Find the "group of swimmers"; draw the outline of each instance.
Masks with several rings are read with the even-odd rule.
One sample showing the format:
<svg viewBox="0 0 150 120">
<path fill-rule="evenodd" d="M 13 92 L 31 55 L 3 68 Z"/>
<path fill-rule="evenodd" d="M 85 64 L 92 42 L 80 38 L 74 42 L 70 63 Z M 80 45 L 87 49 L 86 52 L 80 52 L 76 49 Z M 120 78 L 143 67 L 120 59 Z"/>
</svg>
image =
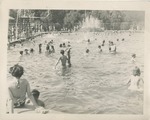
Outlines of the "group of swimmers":
<svg viewBox="0 0 150 120">
<path fill-rule="evenodd" d="M 26 106 L 24 105 L 29 102 L 26 97 L 26 93 L 35 107 L 37 112 L 43 113 L 47 113 L 48 112 L 45 108 L 45 105 L 43 101 L 39 100 L 40 91 L 39 93 L 39 91 L 35 89 L 31 91 L 30 88 L 29 82 L 25 79 L 21 78 L 24 72 L 24 71 L 23 67 L 17 64 L 12 67 L 11 67 L 9 72 L 13 77 L 13 81 L 10 82 L 8 87 L 9 97 L 7 101 L 8 111 L 8 113 L 12 113 L 14 112 L 14 108 L 18 108 Z M 56 64 L 55 67 L 56 68 L 59 63 L 60 61 L 61 63 L 63 72 L 64 71 L 65 71 L 67 67 L 67 63 L 68 63 L 68 67 L 71 67 L 71 46 L 69 40 L 67 44 L 67 46 L 64 42 L 59 45 L 60 49 L 60 53 L 61 55 Z M 141 73 L 140 69 L 136 64 L 135 67 L 133 69 L 131 78 L 127 83 L 128 86 L 129 84 L 129 89 L 132 90 L 138 90 L 139 88 L 139 82 L 141 81 L 145 82 L 140 77 Z M 55 51 L 54 45 L 53 44 L 53 40 L 51 40 L 51 41 L 47 43 L 45 40 L 46 47 L 46 51 L 49 53 L 54 53 Z M 116 52 L 116 45 L 111 41 L 109 41 L 109 51 L 112 52 Z M 101 45 L 98 45 L 98 48 L 101 53 L 102 51 L 102 46 L 105 46 L 105 40 L 103 40 Z M 34 52 L 34 49 L 32 47 L 30 50 L 26 49 L 24 50 L 26 54 L 32 53 Z M 136 54 L 133 54 L 132 57 L 132 61 L 134 65 L 136 61 Z M 39 53 L 42 53 L 42 44 L 39 44 Z M 20 51 L 21 56 L 22 55 L 24 51 Z M 88 50 L 87 48 L 86 53 L 89 53 L 89 49 Z M 88 43 L 90 43 L 90 39 L 88 39 Z M 119 41 L 119 39 L 116 40 Z M 124 39 L 121 40 L 124 41 Z"/>
<path fill-rule="evenodd" d="M 116 53 L 116 48 L 117 50 L 116 46 L 113 41 L 108 41 L 109 48 L 109 52 L 112 53 Z M 101 45 L 98 45 L 98 51 L 100 52 L 104 51 L 102 49 L 103 46 L 105 46 L 105 40 L 103 40 Z M 90 51 L 89 47 L 86 48 L 86 53 L 89 53 Z M 87 40 L 88 44 L 92 43 L 90 41 L 90 39 Z M 118 39 L 117 38 L 117 40 L 118 40 Z"/>
</svg>

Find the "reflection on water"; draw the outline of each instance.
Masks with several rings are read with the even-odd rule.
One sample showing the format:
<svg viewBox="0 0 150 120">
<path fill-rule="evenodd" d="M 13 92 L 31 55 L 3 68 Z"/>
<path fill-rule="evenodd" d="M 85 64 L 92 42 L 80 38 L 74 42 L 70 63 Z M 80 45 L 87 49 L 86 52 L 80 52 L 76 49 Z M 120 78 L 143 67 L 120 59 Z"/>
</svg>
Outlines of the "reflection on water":
<svg viewBox="0 0 150 120">
<path fill-rule="evenodd" d="M 19 47 L 19 46 L 14 49 L 8 50 L 8 68 L 13 65 L 19 62 L 19 64 L 23 66 L 25 70 L 24 76 L 30 83 L 32 89 L 37 88 L 41 93 L 40 99 L 44 101 L 47 108 L 68 113 L 75 113 L 108 114 L 143 114 L 143 92 L 136 92 L 128 90 L 126 84 L 130 77 L 132 68 L 131 59 L 131 54 L 136 52 L 138 64 L 142 72 L 142 77 L 143 79 L 144 61 L 144 46 L 143 33 L 136 33 L 131 36 L 126 33 L 119 35 L 101 35 L 103 34 L 96 35 L 89 33 L 91 35 L 90 39 L 94 39 L 97 38 L 97 40 L 93 40 L 89 46 L 90 52 L 87 56 L 85 53 L 86 43 L 82 39 L 83 35 L 79 33 L 77 34 L 72 33 L 71 35 L 66 34 L 58 35 L 53 36 L 54 44 L 56 51 L 53 55 L 46 55 L 44 41 L 51 41 L 50 35 L 46 35 L 35 39 L 36 43 L 35 46 L 29 42 L 25 43 L 23 48 Z M 60 55 L 58 50 L 60 50 L 59 45 L 61 41 L 66 39 L 70 40 L 72 47 L 71 55 L 72 67 L 68 69 L 65 76 L 61 76 L 61 63 L 55 70 L 54 67 Z M 109 40 L 116 42 L 118 54 L 109 54 L 108 49 L 108 43 Z M 25 55 L 19 59 L 19 50 L 26 48 L 34 48 L 36 52 L 31 55 Z M 105 47 L 102 47 L 103 51 L 102 53 L 98 53 L 98 45 L 100 45 L 105 38 L 106 42 Z M 42 51 L 40 55 L 38 52 L 38 44 L 43 42 Z M 125 41 L 116 41 L 117 38 L 121 39 L 125 37 Z M 8 79 L 11 79 L 11 77 L 8 73 Z"/>
</svg>

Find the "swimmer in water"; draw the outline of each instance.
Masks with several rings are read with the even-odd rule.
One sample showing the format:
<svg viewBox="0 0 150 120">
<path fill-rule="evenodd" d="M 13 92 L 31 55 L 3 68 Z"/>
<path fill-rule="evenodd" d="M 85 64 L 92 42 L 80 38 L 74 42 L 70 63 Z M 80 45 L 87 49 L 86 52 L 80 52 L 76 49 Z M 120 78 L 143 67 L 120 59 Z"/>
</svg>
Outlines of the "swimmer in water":
<svg viewBox="0 0 150 120">
<path fill-rule="evenodd" d="M 105 44 L 105 40 L 103 40 L 103 44 Z"/>
<path fill-rule="evenodd" d="M 124 39 L 123 37 L 122 41 L 126 40 Z"/>
<path fill-rule="evenodd" d="M 143 79 L 140 78 L 141 72 L 140 70 L 136 65 L 134 69 L 133 69 L 131 77 L 127 84 L 128 85 L 130 85 L 128 89 L 133 90 L 138 90 L 136 91 L 141 90 L 140 86 L 139 85 L 140 81 L 142 81 L 144 83 Z"/>
<path fill-rule="evenodd" d="M 40 92 L 38 90 L 34 89 L 33 88 L 32 92 L 31 92 L 38 106 L 44 107 L 45 109 L 45 105 L 43 101 L 39 100 L 39 98 Z"/>
<path fill-rule="evenodd" d="M 34 49 L 32 47 L 30 50 L 30 53 L 34 53 Z"/>
<path fill-rule="evenodd" d="M 112 42 L 110 42 L 109 48 L 109 52 L 114 53 L 116 53 L 116 45 Z"/>
<path fill-rule="evenodd" d="M 86 49 L 86 53 L 89 53 L 91 51 L 88 49 Z"/>
<path fill-rule="evenodd" d="M 23 56 L 23 51 L 20 51 L 20 55 Z"/>
<path fill-rule="evenodd" d="M 61 45 L 64 47 L 66 47 L 66 44 L 64 43 Z"/>
<path fill-rule="evenodd" d="M 28 49 L 25 49 L 25 54 L 28 55 L 29 55 Z"/>
<path fill-rule="evenodd" d="M 60 44 L 59 47 L 62 48 L 62 44 Z"/>
<path fill-rule="evenodd" d="M 43 52 L 42 51 L 42 44 L 39 44 L 39 53 Z"/>
<path fill-rule="evenodd" d="M 64 75 L 67 67 L 66 68 L 66 63 L 68 59 L 66 55 L 64 55 L 65 51 L 63 50 L 61 50 L 60 53 L 62 55 L 58 60 L 58 61 L 55 66 L 55 70 L 56 68 L 56 67 L 61 60 L 62 66 L 62 75 Z"/>
<path fill-rule="evenodd" d="M 90 39 L 88 39 L 88 43 L 90 44 Z"/>
<path fill-rule="evenodd" d="M 131 62 L 134 63 L 136 62 L 135 57 L 136 59 L 136 54 L 132 54 L 132 57 Z"/>
<path fill-rule="evenodd" d="M 102 52 L 102 49 L 100 45 L 97 47 L 99 48 L 99 52 Z"/>
<path fill-rule="evenodd" d="M 68 67 L 71 67 L 71 46 L 72 45 L 68 44 L 68 48 L 64 51 L 67 51 L 68 63 Z"/>
</svg>

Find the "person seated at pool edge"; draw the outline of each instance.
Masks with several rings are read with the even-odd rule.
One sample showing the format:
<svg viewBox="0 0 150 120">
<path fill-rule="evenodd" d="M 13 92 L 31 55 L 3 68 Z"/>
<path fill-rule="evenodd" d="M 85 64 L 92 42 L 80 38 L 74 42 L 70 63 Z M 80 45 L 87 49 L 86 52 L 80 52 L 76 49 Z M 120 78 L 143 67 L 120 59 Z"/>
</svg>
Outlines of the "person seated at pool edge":
<svg viewBox="0 0 150 120">
<path fill-rule="evenodd" d="M 45 105 L 43 101 L 39 100 L 39 98 L 40 92 L 38 90 L 34 89 L 32 90 L 32 94 L 38 106 L 45 107 Z"/>
<path fill-rule="evenodd" d="M 12 67 L 10 67 L 10 69 L 9 73 L 14 77 L 13 80 L 14 81 L 9 82 L 8 89 L 9 97 L 7 101 L 7 105 L 9 113 L 14 113 L 14 108 L 19 108 L 24 107 L 26 99 L 26 93 L 30 99 L 35 107 L 36 108 L 38 108 L 39 107 L 36 102 L 34 98 L 31 93 L 30 88 L 29 82 L 25 79 L 21 78 L 24 72 L 24 68 L 21 66 L 17 64 Z"/>
</svg>

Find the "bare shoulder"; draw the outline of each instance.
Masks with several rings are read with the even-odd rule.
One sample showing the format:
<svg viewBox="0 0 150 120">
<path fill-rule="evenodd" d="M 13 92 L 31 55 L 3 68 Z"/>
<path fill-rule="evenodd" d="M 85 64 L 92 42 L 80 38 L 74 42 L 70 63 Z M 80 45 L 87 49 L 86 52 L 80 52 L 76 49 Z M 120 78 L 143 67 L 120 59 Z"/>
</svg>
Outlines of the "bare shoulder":
<svg viewBox="0 0 150 120">
<path fill-rule="evenodd" d="M 23 79 L 25 78 L 21 79 L 20 79 L 22 83 L 27 84 L 28 84 L 30 83 L 26 80 L 28 79 Z"/>
</svg>

